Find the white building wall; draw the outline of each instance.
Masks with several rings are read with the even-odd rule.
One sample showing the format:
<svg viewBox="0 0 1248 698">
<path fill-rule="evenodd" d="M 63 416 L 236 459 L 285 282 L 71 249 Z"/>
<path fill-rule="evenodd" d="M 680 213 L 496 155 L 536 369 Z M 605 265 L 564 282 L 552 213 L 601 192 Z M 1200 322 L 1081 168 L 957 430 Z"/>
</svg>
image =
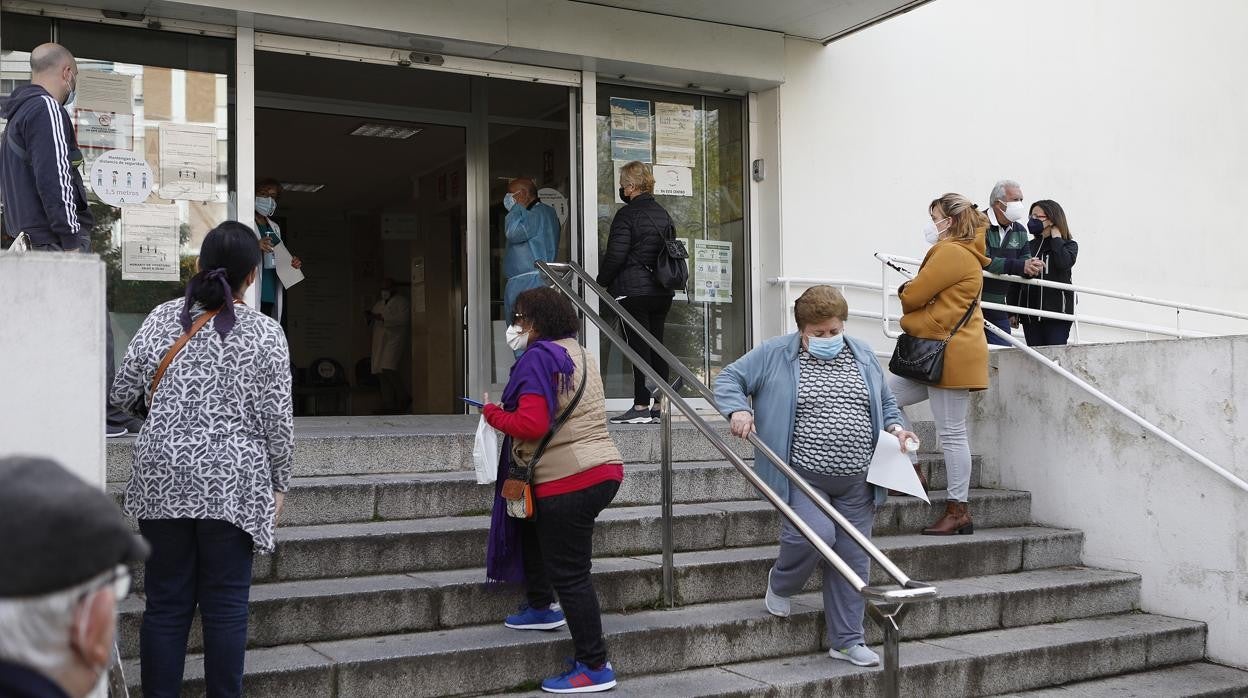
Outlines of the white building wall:
<svg viewBox="0 0 1248 698">
<path fill-rule="evenodd" d="M 880 278 L 872 252 L 885 251 L 921 257 L 926 248 L 919 233 L 929 201 L 944 192 L 957 190 L 983 205 L 995 180 L 1006 177 L 1021 181 L 1026 199 L 1052 198 L 1064 206 L 1080 248 L 1075 283 L 1242 310 L 1248 307 L 1248 287 L 1243 270 L 1248 241 L 1240 223 L 1248 197 L 1248 44 L 1241 39 L 1248 22 L 1248 3 L 1238 0 L 1096 0 L 939 0 L 825 47 L 798 40 L 786 40 L 785 84 L 779 88 L 784 272 L 788 276 Z M 1154 324 L 1174 323 L 1174 316 L 1133 304 L 1082 297 L 1079 308 L 1090 314 L 1120 316 Z M 1229 326 L 1222 320 L 1184 316 L 1185 328 L 1219 330 Z M 851 296 L 851 306 L 878 310 L 878 297 Z M 857 325 L 853 331 L 881 337 L 876 325 Z M 1239 332 L 1248 331 L 1248 321 L 1229 325 Z"/>
<path fill-rule="evenodd" d="M 1216 661 L 1248 669 L 1248 645 L 1243 641 L 1248 615 L 1248 494 L 1170 445 L 1153 436 L 1018 351 L 995 353 L 994 388 L 978 394 L 972 414 L 973 451 L 984 456 L 983 481 L 989 485 L 1032 492 L 1032 516 L 1037 523 L 1082 530 L 1085 535 L 1083 561 L 1092 566 L 1142 574 L 1141 604 L 1144 611 L 1203 621 L 1208 624 L 1207 656 Z M 1052 348 L 1044 351 L 1077 374 L 1091 377 L 1097 387 L 1242 479 L 1248 479 L 1248 337 Z"/>
<path fill-rule="evenodd" d="M 104 421 L 105 381 L 105 284 L 103 263 L 95 256 L 32 252 L 22 256 L 0 255 L 0 457 L 20 454 L 50 457 L 93 484 L 103 487 L 105 478 Z"/>
</svg>

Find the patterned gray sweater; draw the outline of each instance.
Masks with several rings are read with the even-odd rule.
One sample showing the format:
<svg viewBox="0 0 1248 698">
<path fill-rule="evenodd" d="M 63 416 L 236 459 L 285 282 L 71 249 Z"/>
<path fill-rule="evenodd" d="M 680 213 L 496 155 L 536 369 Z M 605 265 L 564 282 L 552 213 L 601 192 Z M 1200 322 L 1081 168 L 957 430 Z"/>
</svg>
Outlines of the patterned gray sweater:
<svg viewBox="0 0 1248 698">
<path fill-rule="evenodd" d="M 799 354 L 800 375 L 791 456 L 793 466 L 825 475 L 843 476 L 859 474 L 866 470 L 874 454 L 876 438 L 872 429 L 868 389 L 852 353 L 845 349 L 829 362 L 816 358 L 803 349 Z"/>
<path fill-rule="evenodd" d="M 191 339 L 165 372 L 146 421 L 136 441 L 134 467 L 125 492 L 125 513 L 140 519 L 198 518 L 226 521 L 251 534 L 256 551 L 272 552 L 275 507 L 274 492 L 287 490 L 293 458 L 293 420 L 289 350 L 283 331 L 275 321 L 246 306 L 237 305 L 235 327 L 223 341 L 210 323 Z M 145 320 L 128 349 L 110 392 L 114 403 L 127 409 L 146 399 L 156 368 L 183 330 L 177 318 L 183 303 L 180 299 L 159 305 Z"/>
</svg>

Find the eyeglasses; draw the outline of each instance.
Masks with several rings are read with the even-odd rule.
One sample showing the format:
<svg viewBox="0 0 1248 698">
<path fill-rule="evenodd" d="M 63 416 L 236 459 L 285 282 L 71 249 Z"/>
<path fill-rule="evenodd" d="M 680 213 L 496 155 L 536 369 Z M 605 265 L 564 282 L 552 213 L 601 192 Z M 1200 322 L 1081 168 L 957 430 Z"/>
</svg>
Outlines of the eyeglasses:
<svg viewBox="0 0 1248 698">
<path fill-rule="evenodd" d="M 80 594 L 77 601 L 80 602 L 100 590 L 109 587 L 113 590 L 116 601 L 120 601 L 128 596 L 132 579 L 128 568 L 124 565 L 117 565 L 109 576 Z"/>
<path fill-rule="evenodd" d="M 526 315 L 522 313 L 513 313 L 513 317 L 515 320 L 519 320 L 523 319 L 527 316 Z"/>
</svg>

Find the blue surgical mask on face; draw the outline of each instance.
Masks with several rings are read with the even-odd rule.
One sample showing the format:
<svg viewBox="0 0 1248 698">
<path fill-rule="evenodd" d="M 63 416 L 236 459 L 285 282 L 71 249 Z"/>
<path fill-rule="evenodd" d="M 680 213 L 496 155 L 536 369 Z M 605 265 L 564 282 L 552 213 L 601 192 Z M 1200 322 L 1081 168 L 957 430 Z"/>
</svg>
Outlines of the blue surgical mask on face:
<svg viewBox="0 0 1248 698">
<path fill-rule="evenodd" d="M 504 207 L 509 211 L 513 208 L 516 203 L 513 193 L 507 192 L 504 197 L 503 202 Z"/>
<path fill-rule="evenodd" d="M 265 196 L 258 196 L 255 200 L 255 211 L 266 218 L 273 215 L 276 211 L 277 205 L 276 201 L 273 197 Z"/>
<path fill-rule="evenodd" d="M 807 351 L 814 357 L 824 360 L 830 360 L 836 357 L 841 352 L 844 347 L 844 334 L 838 334 L 831 337 L 808 337 Z"/>
</svg>

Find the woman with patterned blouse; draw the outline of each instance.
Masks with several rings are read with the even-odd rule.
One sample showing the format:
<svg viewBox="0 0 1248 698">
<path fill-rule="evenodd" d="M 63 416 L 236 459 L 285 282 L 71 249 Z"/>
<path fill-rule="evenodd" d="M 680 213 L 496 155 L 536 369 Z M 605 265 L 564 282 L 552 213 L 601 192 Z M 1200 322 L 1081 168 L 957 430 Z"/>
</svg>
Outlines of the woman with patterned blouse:
<svg viewBox="0 0 1248 698">
<path fill-rule="evenodd" d="M 131 408 L 142 400 L 149 405 L 149 416 L 136 441 L 133 470 L 125 492 L 125 512 L 138 519 L 140 530 L 152 547 L 145 568 L 146 607 L 140 632 L 141 678 L 145 696 L 179 696 L 189 629 L 197 606 L 202 616 L 206 693 L 211 696 L 241 696 L 253 551 L 272 552 L 273 532 L 290 476 L 293 453 L 291 378 L 288 344 L 278 323 L 242 303 L 243 294 L 254 281 L 261 256 L 251 229 L 237 222 L 225 222 L 207 234 L 200 251 L 199 271 L 188 284 L 186 297 L 159 305 L 146 319 L 131 344 L 111 391 L 114 402 Z M 191 336 L 166 369 L 153 393 L 153 379 L 170 348 L 184 335 Z"/>
<path fill-rule="evenodd" d="M 901 415 L 871 346 L 843 334 L 849 306 L 841 293 L 828 285 L 809 288 L 795 303 L 796 333 L 770 339 L 721 371 L 714 384 L 718 409 L 731 420 L 731 432 L 744 439 L 756 429 L 761 440 L 769 446 L 857 529 L 870 537 L 876 505 L 883 502 L 888 492 L 867 483 L 866 474 L 882 429 L 896 434 L 902 443 L 918 437 L 902 428 Z M 835 571 L 793 525 L 786 521 L 781 530 L 779 556 L 769 573 L 764 605 L 771 614 L 784 618 L 790 614 L 790 597 L 800 592 L 817 564 L 823 563 L 823 597 L 830 657 L 862 666 L 877 666 L 880 658 L 864 644 L 864 598 Z M 754 467 L 763 480 L 864 580 L 868 577 L 870 560 L 865 551 L 847 535 L 842 534 L 827 516 L 765 458 L 756 455 Z"/>
</svg>

